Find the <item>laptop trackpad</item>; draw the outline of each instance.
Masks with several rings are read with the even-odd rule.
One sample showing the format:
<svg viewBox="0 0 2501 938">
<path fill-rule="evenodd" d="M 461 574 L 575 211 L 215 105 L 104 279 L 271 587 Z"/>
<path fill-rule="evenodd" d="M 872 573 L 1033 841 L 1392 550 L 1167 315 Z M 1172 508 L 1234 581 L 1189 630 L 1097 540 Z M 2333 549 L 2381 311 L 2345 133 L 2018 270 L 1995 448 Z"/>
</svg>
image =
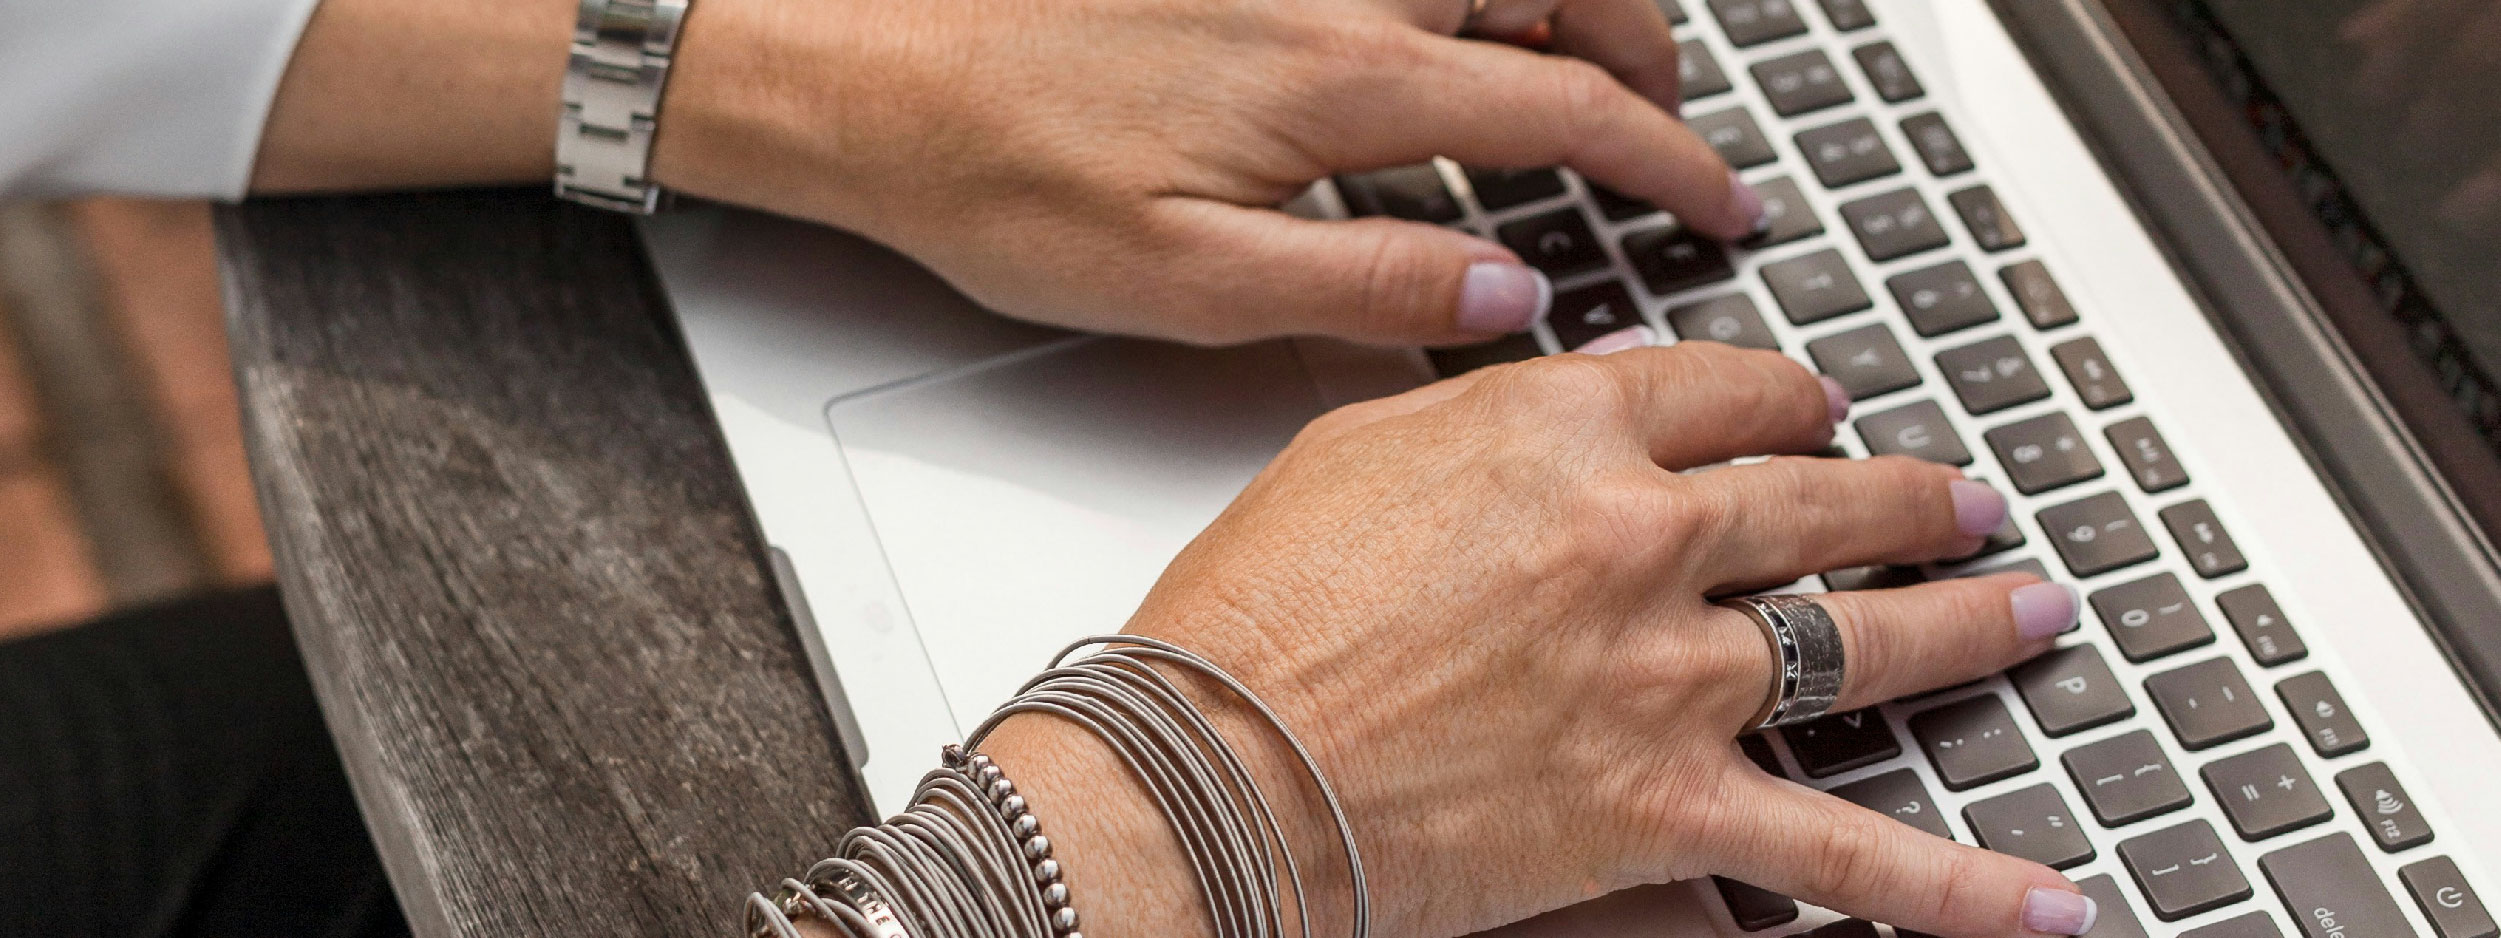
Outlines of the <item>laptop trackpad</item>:
<svg viewBox="0 0 2501 938">
<path fill-rule="evenodd" d="M 1287 341 L 1227 349 L 1203 349 L 1111 338 L 1078 338 L 928 378 L 835 400 L 827 409 L 829 422 L 906 606 L 960 730 L 990 711 L 1069 640 L 1119 630 L 1167 563 L 1323 405 L 1312 379 Z"/>
</svg>

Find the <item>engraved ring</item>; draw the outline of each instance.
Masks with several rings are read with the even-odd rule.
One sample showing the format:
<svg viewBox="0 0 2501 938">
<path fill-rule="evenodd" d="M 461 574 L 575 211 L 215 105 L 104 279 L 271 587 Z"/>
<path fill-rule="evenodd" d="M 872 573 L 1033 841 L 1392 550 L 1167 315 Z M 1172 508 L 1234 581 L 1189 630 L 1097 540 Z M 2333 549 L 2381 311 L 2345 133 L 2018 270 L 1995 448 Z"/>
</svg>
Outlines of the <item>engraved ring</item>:
<svg viewBox="0 0 2501 938">
<path fill-rule="evenodd" d="M 1761 631 L 1774 658 L 1774 675 L 1763 706 L 1750 722 L 1750 730 L 1803 722 L 1821 716 L 1835 706 L 1845 675 L 1844 649 L 1838 626 L 1822 606 L 1809 596 L 1790 594 L 1741 597 L 1721 604 L 1745 614 Z"/>
</svg>

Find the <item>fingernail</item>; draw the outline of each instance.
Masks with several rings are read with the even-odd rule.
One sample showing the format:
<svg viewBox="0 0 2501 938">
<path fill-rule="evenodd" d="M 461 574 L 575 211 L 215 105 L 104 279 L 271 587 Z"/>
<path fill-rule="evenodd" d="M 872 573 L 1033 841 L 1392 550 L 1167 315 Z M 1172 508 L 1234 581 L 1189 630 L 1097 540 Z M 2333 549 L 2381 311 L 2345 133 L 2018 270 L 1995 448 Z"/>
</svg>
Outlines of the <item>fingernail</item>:
<svg viewBox="0 0 2501 938">
<path fill-rule="evenodd" d="M 1949 483 L 1949 492 L 1953 506 L 1957 529 L 1966 535 L 1985 536 L 1998 530 L 2006 521 L 2008 514 L 2008 503 L 2004 497 L 1986 484 L 1968 480 L 1957 479 Z"/>
<path fill-rule="evenodd" d="M 1836 424 L 1842 421 L 1846 417 L 1851 405 L 1849 394 L 1839 381 L 1829 376 L 1820 376 L 1819 380 L 1823 387 L 1827 401 L 1830 421 Z"/>
<path fill-rule="evenodd" d="M 1732 170 L 1729 175 L 1731 213 L 1733 217 L 1732 227 L 1744 231 L 1742 239 L 1760 236 L 1769 230 L 1770 222 L 1760 193 L 1746 183 Z"/>
<path fill-rule="evenodd" d="M 1511 262 L 1488 261 L 1471 264 L 1464 275 L 1456 325 L 1461 331 L 1491 334 L 1507 334 L 1521 331 L 1547 311 L 1552 299 L 1552 286 L 1547 277 L 1534 268 Z"/>
<path fill-rule="evenodd" d="M 1573 350 L 1583 354 L 1600 355 L 1654 344 L 1652 332 L 1648 327 L 1636 325 L 1601 336 Z"/>
<path fill-rule="evenodd" d="M 2079 593 L 2073 585 L 2044 582 L 2018 587 L 2010 595 L 2013 616 L 2019 637 L 2026 641 L 2037 641 L 2055 636 L 2077 624 L 2081 606 Z"/>
<path fill-rule="evenodd" d="M 2036 886 L 2025 895 L 2021 922 L 2030 931 L 2059 935 L 2081 935 L 2091 930 L 2098 916 L 2097 904 L 2092 898 L 2078 893 Z"/>
</svg>

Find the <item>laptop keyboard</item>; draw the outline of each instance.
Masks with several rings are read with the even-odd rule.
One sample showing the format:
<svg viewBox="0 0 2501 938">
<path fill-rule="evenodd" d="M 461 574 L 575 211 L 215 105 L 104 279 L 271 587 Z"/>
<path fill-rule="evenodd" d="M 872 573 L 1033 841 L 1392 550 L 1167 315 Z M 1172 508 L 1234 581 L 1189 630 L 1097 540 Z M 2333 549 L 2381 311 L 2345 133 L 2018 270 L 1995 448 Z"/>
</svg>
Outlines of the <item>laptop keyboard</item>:
<svg viewBox="0 0 2501 938">
<path fill-rule="evenodd" d="M 2016 517 L 1978 555 L 1955 564 L 1834 571 L 1794 588 L 1879 589 L 1928 579 L 2017 568 L 2079 584 L 2091 612 L 2059 648 L 1998 678 L 1746 738 L 1743 750 L 1767 771 L 1806 782 L 1932 833 L 2069 870 L 2102 907 L 2093 937 L 2380 938 L 2419 934 L 2398 904 L 2402 892 L 2438 938 L 2494 938 L 2501 933 L 2404 789 L 2402 759 L 2374 745 L 2275 600 L 2129 384 L 2045 259 L 2031 255 L 2019 211 L 1999 200 L 1983 158 L 1969 151 L 1875 15 L 1858 0 L 1711 0 L 1692 11 L 1662 0 L 1679 35 L 1688 122 L 1762 193 L 1773 222 L 1767 234 L 1736 248 L 1694 235 L 1652 207 L 1554 169 L 1484 171 L 1442 161 L 1334 179 L 1347 211 L 1455 226 L 1498 239 L 1556 281 L 1554 309 L 1533 332 L 1428 354 L 1443 375 L 1564 350 L 1638 323 L 1670 336 L 1788 352 L 1838 380 L 1859 406 L 1837 446 L 1850 455 L 1897 453 L 1959 466 L 2010 491 Z M 1849 919 L 1805 929 L 1797 902 L 1743 883 L 1714 883 L 1737 930 L 1819 938 L 1878 938 L 1874 925 Z M 2392 880 L 2368 854 L 2402 854 Z"/>
</svg>

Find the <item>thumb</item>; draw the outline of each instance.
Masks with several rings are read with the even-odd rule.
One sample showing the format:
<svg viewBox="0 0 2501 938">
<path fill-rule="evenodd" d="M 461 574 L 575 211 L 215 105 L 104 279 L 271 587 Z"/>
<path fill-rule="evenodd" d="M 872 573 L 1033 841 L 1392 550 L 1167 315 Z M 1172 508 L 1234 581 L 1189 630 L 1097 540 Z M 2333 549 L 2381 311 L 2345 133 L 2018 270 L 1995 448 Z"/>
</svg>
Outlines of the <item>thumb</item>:
<svg viewBox="0 0 2501 938">
<path fill-rule="evenodd" d="M 1955 843 L 1833 796 L 1759 774 L 1730 790 L 1742 807 L 1727 814 L 1741 828 L 1726 832 L 1727 855 L 1716 857 L 1719 873 L 1849 915 L 1950 938 L 2041 938 L 2082 934 L 2090 928 L 2100 910 L 2065 877 L 2040 864 Z"/>
<path fill-rule="evenodd" d="M 1223 305 L 1194 319 L 1226 323 L 1238 339 L 1287 334 L 1317 334 L 1384 344 L 1452 344 L 1479 341 L 1525 330 L 1551 306 L 1553 288 L 1545 275 L 1502 246 L 1456 230 L 1384 218 L 1332 221 L 1302 219 L 1276 211 L 1201 200 L 1172 200 L 1180 229 L 1181 258 L 1197 302 Z"/>
</svg>

